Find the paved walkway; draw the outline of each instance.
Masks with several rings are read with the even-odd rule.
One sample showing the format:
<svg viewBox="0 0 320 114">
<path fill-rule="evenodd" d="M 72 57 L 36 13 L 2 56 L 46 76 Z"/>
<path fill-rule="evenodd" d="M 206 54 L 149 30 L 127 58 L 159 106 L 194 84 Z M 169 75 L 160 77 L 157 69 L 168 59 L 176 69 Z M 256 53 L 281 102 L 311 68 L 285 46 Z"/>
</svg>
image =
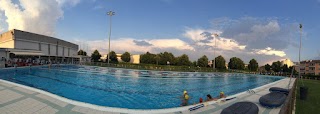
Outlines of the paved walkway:
<svg viewBox="0 0 320 114">
<path fill-rule="evenodd" d="M 26 88 L 18 86 L 15 84 L 11 84 L 6 82 L 0 81 L 0 113 L 3 114 L 22 114 L 20 113 L 29 114 L 78 114 L 82 113 L 95 114 L 120 114 L 118 113 L 110 112 L 98 110 L 93 109 L 74 105 L 54 98 L 44 94 L 30 90 Z M 253 90 L 257 93 L 254 94 L 246 92 L 237 95 L 237 98 L 226 102 L 221 102 L 219 101 L 215 102 L 205 103 L 205 107 L 199 109 L 191 112 L 187 110 L 175 112 L 172 113 L 178 114 L 183 113 L 190 114 L 188 113 L 205 114 L 219 114 L 224 108 L 229 106 L 236 102 L 243 101 L 249 101 L 253 102 L 259 106 L 259 114 L 276 114 L 280 112 L 280 108 L 268 109 L 263 107 L 259 105 L 258 100 L 262 95 L 269 93 L 268 89 L 271 87 L 284 87 L 284 88 L 288 86 L 289 79 L 285 79 L 259 88 Z M 181 107 L 179 109 L 187 109 Z M 295 80 L 293 78 L 292 82 Z M 156 112 L 161 112 L 160 110 Z M 290 87 L 291 88 L 293 82 Z"/>
<path fill-rule="evenodd" d="M 77 106 L 61 101 L 40 93 L 32 91 L 10 84 L 2 82 L 0 82 L 0 113 L 3 114 L 80 114 L 84 113 L 97 114 L 113 114 L 110 112 L 106 112 L 95 110 L 88 108 Z"/>
<path fill-rule="evenodd" d="M 274 108 L 266 108 L 260 105 L 259 100 L 260 97 L 269 93 L 270 93 L 269 90 L 270 87 L 275 87 L 288 88 L 288 86 L 290 79 L 288 78 L 287 78 L 271 84 L 269 84 L 260 88 L 252 89 L 256 92 L 254 93 L 244 92 L 239 95 L 236 96 L 236 98 L 226 102 L 217 101 L 217 102 L 210 105 L 208 105 L 205 107 L 192 112 L 188 111 L 185 111 L 181 113 L 186 113 L 205 114 L 220 114 L 223 109 L 237 102 L 243 101 L 247 101 L 255 103 L 258 106 L 259 110 L 259 114 L 277 114 L 280 112 L 281 108 L 282 107 Z M 290 80 L 292 82 L 289 87 L 290 88 L 292 88 L 293 84 L 293 83 L 295 79 L 294 78 Z"/>
</svg>

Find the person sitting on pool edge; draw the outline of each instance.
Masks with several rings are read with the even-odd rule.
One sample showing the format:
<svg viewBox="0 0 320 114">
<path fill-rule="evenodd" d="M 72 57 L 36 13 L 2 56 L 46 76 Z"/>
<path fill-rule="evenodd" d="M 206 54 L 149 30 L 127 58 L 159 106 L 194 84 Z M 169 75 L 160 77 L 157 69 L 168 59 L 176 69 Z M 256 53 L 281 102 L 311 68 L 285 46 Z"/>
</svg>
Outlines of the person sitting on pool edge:
<svg viewBox="0 0 320 114">
<path fill-rule="evenodd" d="M 208 93 L 206 101 L 212 101 L 212 100 L 216 101 L 218 99 L 212 98 L 213 97 L 209 94 Z"/>
<path fill-rule="evenodd" d="M 220 92 L 219 98 L 226 98 L 226 94 L 225 96 L 224 92 Z"/>
<path fill-rule="evenodd" d="M 187 106 L 188 104 L 189 96 L 186 90 L 183 92 L 182 101 L 181 107 L 182 106 Z"/>
<path fill-rule="evenodd" d="M 199 103 L 202 103 L 203 101 L 203 100 L 200 96 Z"/>
</svg>

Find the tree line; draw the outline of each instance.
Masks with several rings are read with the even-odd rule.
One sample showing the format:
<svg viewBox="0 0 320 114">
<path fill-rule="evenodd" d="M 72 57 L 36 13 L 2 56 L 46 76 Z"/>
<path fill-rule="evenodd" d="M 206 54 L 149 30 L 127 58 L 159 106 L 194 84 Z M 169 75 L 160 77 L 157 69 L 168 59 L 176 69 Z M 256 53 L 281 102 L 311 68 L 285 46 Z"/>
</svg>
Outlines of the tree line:
<svg viewBox="0 0 320 114">
<path fill-rule="evenodd" d="M 165 65 L 182 66 L 206 67 L 211 67 L 215 66 L 216 69 L 221 70 L 226 70 L 226 61 L 222 55 L 220 55 L 214 59 L 210 61 L 206 55 L 201 56 L 200 58 L 195 61 L 190 61 L 188 55 L 184 54 L 181 55 L 176 57 L 170 52 L 165 51 L 157 54 L 155 54 L 148 52 L 145 53 L 140 55 L 140 63 L 145 64 Z M 247 67 L 245 67 L 245 63 L 241 59 L 236 57 L 232 57 L 227 65 L 228 69 L 241 70 L 259 71 L 258 70 L 259 66 L 258 62 L 254 59 L 251 59 Z M 91 58 L 93 62 L 101 62 L 101 55 L 98 50 L 96 50 L 91 54 Z M 110 57 L 110 63 L 117 63 L 119 62 L 116 54 L 113 50 L 109 53 Z M 131 54 L 128 52 L 126 52 L 121 55 L 121 60 L 124 62 L 130 62 L 131 58 L 130 59 Z M 82 53 L 87 53 L 82 50 L 81 49 L 78 53 L 79 56 Z M 209 61 L 215 65 L 208 65 Z M 216 62 L 213 61 L 215 60 Z"/>
<path fill-rule="evenodd" d="M 297 74 L 297 71 L 293 68 L 295 67 L 291 66 L 290 67 L 286 64 L 284 64 L 282 65 L 280 61 L 276 61 L 271 64 L 272 65 L 267 64 L 263 66 L 262 67 L 262 71 L 260 72 L 270 72 L 268 73 L 273 72 L 280 72 L 287 73 L 291 74 L 292 70 L 294 74 Z"/>
</svg>

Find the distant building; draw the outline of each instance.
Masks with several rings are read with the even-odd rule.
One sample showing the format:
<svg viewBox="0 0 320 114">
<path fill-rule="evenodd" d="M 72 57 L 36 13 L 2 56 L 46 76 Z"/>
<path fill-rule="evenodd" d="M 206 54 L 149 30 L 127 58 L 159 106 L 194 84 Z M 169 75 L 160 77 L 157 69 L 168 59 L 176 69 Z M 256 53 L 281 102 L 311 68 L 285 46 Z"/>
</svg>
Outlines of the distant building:
<svg viewBox="0 0 320 114">
<path fill-rule="evenodd" d="M 6 61 L 10 61 L 10 63 L 14 62 L 18 62 L 15 60 L 20 60 L 24 62 L 28 62 L 33 61 L 32 63 L 36 62 L 37 63 L 41 62 L 47 63 L 45 62 L 62 63 L 72 63 L 79 61 L 79 58 L 77 57 L 78 45 L 73 43 L 52 37 L 38 34 L 19 30 L 15 29 L 2 33 L 0 36 L 0 48 L 2 48 L 0 53 L 0 57 L 2 57 L 6 59 Z"/>
<path fill-rule="evenodd" d="M 102 55 L 100 58 L 101 61 L 106 62 L 107 58 L 108 60 L 108 55 Z"/>
<path fill-rule="evenodd" d="M 79 61 L 81 64 L 91 62 L 91 57 L 89 56 L 79 55 L 77 56 L 79 59 Z"/>
<path fill-rule="evenodd" d="M 285 59 L 281 61 L 281 65 L 287 64 L 288 67 L 290 67 L 294 65 L 296 65 L 289 59 Z"/>
<path fill-rule="evenodd" d="M 301 61 L 301 65 L 300 67 L 301 73 L 302 75 L 307 74 L 316 75 L 320 75 L 320 60 L 308 60 L 304 61 Z M 299 68 L 297 71 L 299 72 Z"/>
</svg>

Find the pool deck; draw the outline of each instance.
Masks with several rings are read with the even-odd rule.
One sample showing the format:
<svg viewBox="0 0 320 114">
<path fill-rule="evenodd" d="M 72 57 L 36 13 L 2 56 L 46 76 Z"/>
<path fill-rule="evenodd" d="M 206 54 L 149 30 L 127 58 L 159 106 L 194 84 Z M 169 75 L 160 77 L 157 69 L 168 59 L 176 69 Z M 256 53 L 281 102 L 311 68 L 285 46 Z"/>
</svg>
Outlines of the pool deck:
<svg viewBox="0 0 320 114">
<path fill-rule="evenodd" d="M 153 110 L 135 110 L 115 108 L 106 107 L 98 106 L 80 102 L 70 100 L 41 90 L 10 82 L 0 79 L 0 114 L 18 114 L 22 113 L 27 114 L 80 114 L 84 113 L 93 114 L 109 114 L 132 113 L 161 113 L 182 114 L 180 113 L 189 114 L 219 114 L 225 108 L 237 102 L 242 101 L 250 101 L 258 105 L 259 109 L 259 114 L 278 114 L 281 108 L 281 107 L 269 109 L 264 107 L 259 104 L 259 98 L 263 95 L 269 93 L 269 87 L 278 87 L 287 88 L 290 78 L 286 78 L 260 87 L 253 89 L 256 93 L 243 92 L 229 97 L 227 98 L 236 97 L 235 99 L 230 100 L 226 102 L 217 101 L 213 101 L 204 103 L 205 107 L 199 109 L 194 111 L 189 111 L 188 109 L 194 106 L 189 106 L 176 108 Z M 289 88 L 293 87 L 294 78 L 292 78 Z"/>
</svg>

